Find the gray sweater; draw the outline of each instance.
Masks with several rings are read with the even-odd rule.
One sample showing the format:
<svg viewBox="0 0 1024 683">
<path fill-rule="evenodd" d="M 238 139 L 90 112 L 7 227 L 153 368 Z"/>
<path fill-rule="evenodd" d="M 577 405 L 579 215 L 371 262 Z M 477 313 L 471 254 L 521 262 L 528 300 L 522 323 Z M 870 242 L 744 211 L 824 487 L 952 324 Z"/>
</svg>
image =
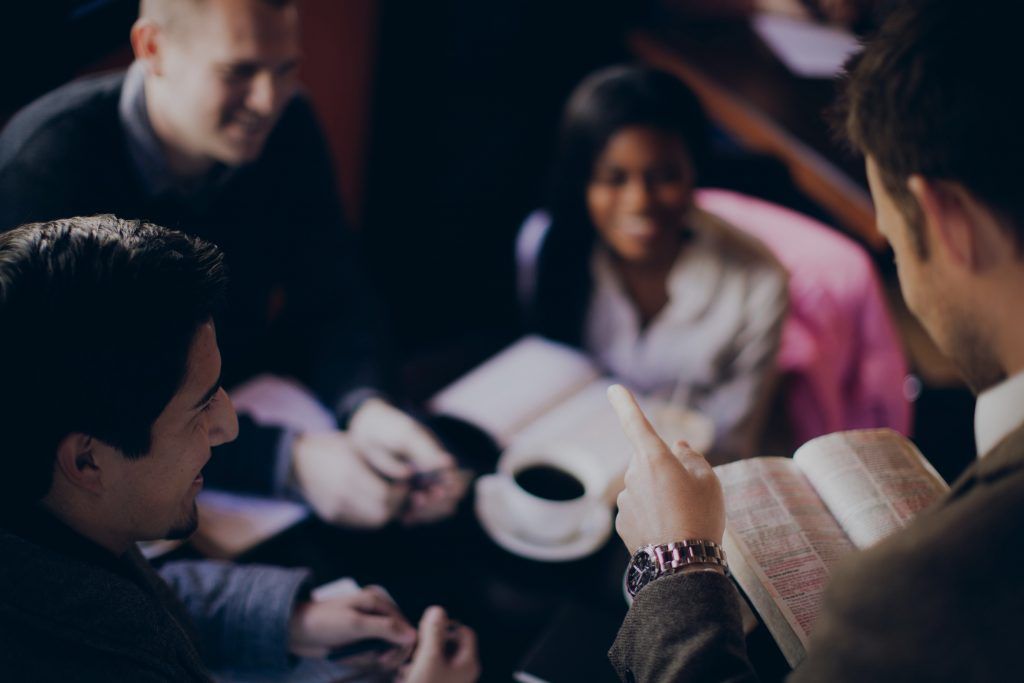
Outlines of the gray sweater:
<svg viewBox="0 0 1024 683">
<path fill-rule="evenodd" d="M 169 563 L 157 574 L 135 549 L 119 558 L 77 534 L 44 512 L 31 512 L 0 527 L 0 669 L 9 680 L 54 681 L 208 681 L 210 668 L 284 670 L 291 664 L 287 649 L 287 629 L 294 599 L 309 577 L 306 571 L 202 561 Z"/>
</svg>

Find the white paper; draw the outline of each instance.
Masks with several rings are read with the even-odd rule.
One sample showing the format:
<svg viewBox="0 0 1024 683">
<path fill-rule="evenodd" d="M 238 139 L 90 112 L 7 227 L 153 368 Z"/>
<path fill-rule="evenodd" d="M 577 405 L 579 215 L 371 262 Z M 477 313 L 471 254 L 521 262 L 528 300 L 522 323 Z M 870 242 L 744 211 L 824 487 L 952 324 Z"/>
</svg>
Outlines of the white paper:
<svg viewBox="0 0 1024 683">
<path fill-rule="evenodd" d="M 727 464 L 714 468 L 722 483 L 726 504 L 729 531 L 740 551 L 751 560 L 750 565 L 805 649 L 820 609 L 824 587 L 835 564 L 843 557 L 854 550 L 854 546 L 816 494 L 793 460 L 785 458 L 757 458 Z"/>
<path fill-rule="evenodd" d="M 848 57 L 857 51 L 860 46 L 857 37 L 842 29 L 778 14 L 762 13 L 752 17 L 752 27 L 763 41 L 791 72 L 799 76 L 809 78 L 832 78 L 840 72 Z"/>
<path fill-rule="evenodd" d="M 197 500 L 200 521 L 199 528 L 190 541 L 204 555 L 219 559 L 233 558 L 305 519 L 310 513 L 309 508 L 299 503 L 237 494 L 214 490 L 200 492 Z"/>
<path fill-rule="evenodd" d="M 600 376 L 587 357 L 572 348 L 530 335 L 510 346 L 435 395 L 428 404 L 432 412 L 455 416 L 483 428 L 503 447 L 507 446 L 519 430 L 580 389 Z"/>
<path fill-rule="evenodd" d="M 941 497 L 949 488 L 908 440 L 890 429 L 871 429 L 836 433 L 816 438 L 800 448 L 793 457 L 837 520 L 857 547 L 864 548 L 907 525 L 915 515 Z"/>
</svg>

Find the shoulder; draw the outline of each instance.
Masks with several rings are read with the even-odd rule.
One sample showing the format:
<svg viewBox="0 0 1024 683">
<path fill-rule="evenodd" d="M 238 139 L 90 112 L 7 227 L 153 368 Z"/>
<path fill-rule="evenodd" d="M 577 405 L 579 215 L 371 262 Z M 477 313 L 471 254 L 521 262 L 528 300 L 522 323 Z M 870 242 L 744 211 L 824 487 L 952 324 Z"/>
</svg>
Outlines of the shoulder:
<svg viewBox="0 0 1024 683">
<path fill-rule="evenodd" d="M 103 568 L 70 558 L 5 531 L 0 532 L 0 625 L 7 630 L 24 630 L 42 643 L 70 639 L 104 650 L 137 651 L 141 657 L 156 656 L 168 645 L 160 642 L 173 632 L 160 616 L 153 598 L 136 583 Z"/>
<path fill-rule="evenodd" d="M 118 120 L 117 109 L 124 72 L 113 72 L 76 80 L 44 95 L 16 113 L 0 135 L 0 169 L 17 161 L 48 159 L 55 153 L 70 154 L 76 149 L 88 147 L 104 137 L 103 130 L 117 131 Z"/>
<path fill-rule="evenodd" d="M 988 679 L 981 668 L 1010 666 L 1020 672 L 1016 643 L 1020 614 L 1024 612 L 1024 586 L 1017 575 L 1024 553 L 1024 469 L 1018 469 L 997 479 L 980 481 L 924 512 L 904 530 L 843 563 L 830 584 L 823 613 L 815 635 L 817 653 L 811 659 L 817 673 L 824 673 L 823 667 L 852 663 L 855 669 L 872 666 L 871 661 L 902 661 L 919 679 L 940 678 L 951 680 Z M 899 678 L 901 669 L 890 671 L 891 678 Z"/>
<path fill-rule="evenodd" d="M 722 262 L 727 272 L 744 275 L 764 286 L 784 287 L 787 280 L 787 270 L 771 250 L 760 240 L 737 227 L 723 218 L 695 206 L 692 216 L 692 222 L 695 229 L 707 242 Z"/>
</svg>

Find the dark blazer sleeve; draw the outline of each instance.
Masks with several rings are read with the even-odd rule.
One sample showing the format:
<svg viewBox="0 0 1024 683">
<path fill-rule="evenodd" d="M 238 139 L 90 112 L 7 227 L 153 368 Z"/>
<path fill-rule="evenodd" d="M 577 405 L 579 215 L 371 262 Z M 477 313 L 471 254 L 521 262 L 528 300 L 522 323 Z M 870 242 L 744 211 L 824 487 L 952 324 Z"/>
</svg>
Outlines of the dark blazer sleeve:
<svg viewBox="0 0 1024 683">
<path fill-rule="evenodd" d="M 747 658 L 737 592 L 729 579 L 715 572 L 691 572 L 663 578 L 653 582 L 638 594 L 609 653 L 610 661 L 622 680 L 646 683 L 681 683 L 748 682 L 757 680 Z"/>
</svg>

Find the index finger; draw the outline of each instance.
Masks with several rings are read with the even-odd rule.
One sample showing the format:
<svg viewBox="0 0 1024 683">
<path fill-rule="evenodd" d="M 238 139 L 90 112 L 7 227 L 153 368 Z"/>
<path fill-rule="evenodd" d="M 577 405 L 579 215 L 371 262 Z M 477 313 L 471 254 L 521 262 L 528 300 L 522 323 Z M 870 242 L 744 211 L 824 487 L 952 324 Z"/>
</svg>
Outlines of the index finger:
<svg viewBox="0 0 1024 683">
<path fill-rule="evenodd" d="M 640 408 L 632 394 L 624 386 L 616 384 L 611 386 L 607 391 L 608 398 L 617 415 L 623 430 L 633 446 L 636 454 L 648 457 L 668 453 L 668 447 L 655 431 Z"/>
</svg>

